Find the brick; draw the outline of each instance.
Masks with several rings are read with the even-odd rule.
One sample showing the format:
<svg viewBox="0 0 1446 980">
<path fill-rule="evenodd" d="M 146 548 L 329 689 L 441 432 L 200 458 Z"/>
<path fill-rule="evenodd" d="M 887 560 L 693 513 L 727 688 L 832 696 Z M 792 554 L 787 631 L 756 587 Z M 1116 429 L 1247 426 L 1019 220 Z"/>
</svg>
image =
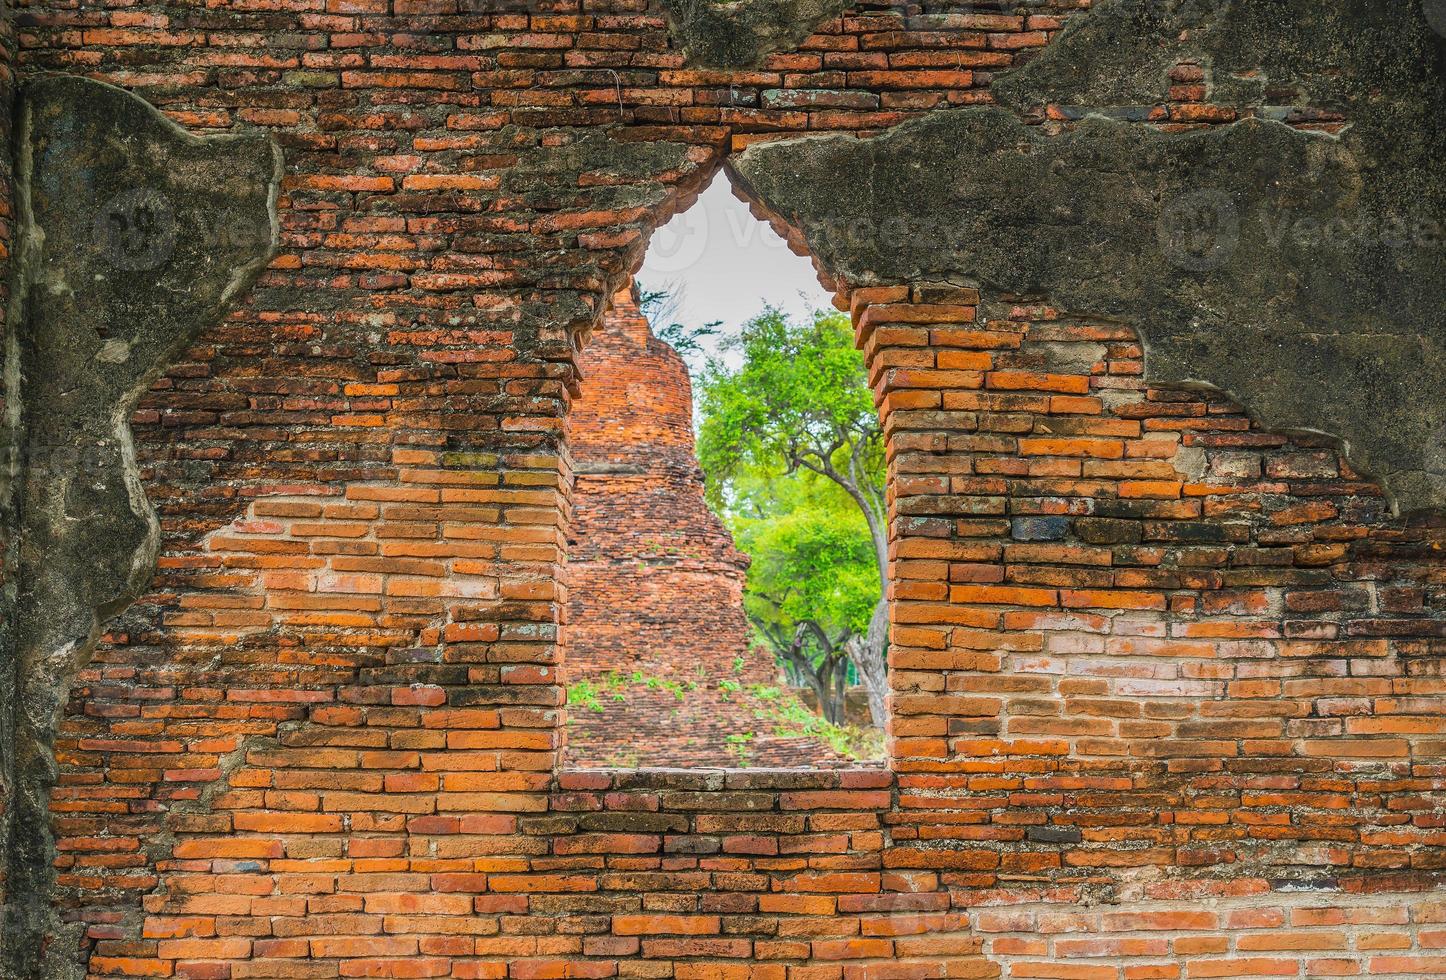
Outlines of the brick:
<svg viewBox="0 0 1446 980">
<path fill-rule="evenodd" d="M 693 722 L 753 732 L 746 771 L 697 770 L 745 761 L 718 734 L 690 745 L 669 681 L 731 677 L 751 632 L 737 600 L 747 571 L 707 509 L 696 473 L 685 370 L 643 325 L 623 286 L 656 222 L 687 202 L 732 148 L 803 134 L 866 135 L 939 108 L 990 102 L 989 86 L 1081 15 L 1068 3 L 1007 12 L 848 10 L 751 71 L 686 68 L 656 4 L 624 3 L 545 9 L 426 0 L 267 3 L 263 12 L 220 0 L 200 23 L 155 6 L 34 4 L 1 50 L 0 86 L 49 71 L 90 74 L 144 93 L 181 124 L 208 131 L 265 126 L 284 146 L 288 177 L 277 203 L 283 247 L 254 289 L 145 394 L 131 427 L 163 531 L 161 563 L 144 599 L 113 623 L 70 690 L 53 801 L 64 917 L 84 933 L 90 975 L 210 978 L 378 976 L 674 980 L 935 980 L 993 976 L 1173 980 L 1218 976 L 1428 976 L 1444 972 L 1440 861 L 1440 526 L 1392 516 L 1383 493 L 1319 436 L 1268 432 L 1223 396 L 1154 385 L 1129 311 L 1105 322 L 951 283 L 837 285 L 871 369 L 891 462 L 892 702 L 889 768 L 852 770 L 832 748 L 801 753 L 743 698 L 704 683 Z M 1257 107 L 1209 105 L 1206 66 L 1182 63 L 1139 124 L 1173 129 L 1231 124 Z M 618 736 L 618 701 L 565 705 L 567 684 L 631 665 L 641 655 L 658 678 L 624 697 L 644 718 Z M 744 656 L 739 685 L 777 683 L 771 656 Z M 1335 114 L 1298 106 L 1287 123 L 1332 132 Z M 609 617 L 664 634 L 588 635 Z M 14 247 L 13 200 L 0 213 L 0 255 Z M 1073 126 L 1072 109 L 1043 107 L 1050 126 Z M 640 761 L 691 764 L 688 771 L 638 771 Z M 648 145 L 677 148 L 647 173 Z"/>
</svg>

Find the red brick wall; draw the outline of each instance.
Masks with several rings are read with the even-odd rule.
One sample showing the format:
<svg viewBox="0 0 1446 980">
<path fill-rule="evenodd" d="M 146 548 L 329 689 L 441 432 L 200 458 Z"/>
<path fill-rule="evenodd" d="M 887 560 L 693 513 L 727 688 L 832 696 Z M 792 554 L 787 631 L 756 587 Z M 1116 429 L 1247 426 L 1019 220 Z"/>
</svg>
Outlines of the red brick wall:
<svg viewBox="0 0 1446 980">
<path fill-rule="evenodd" d="M 723 766 L 750 764 L 805 766 L 838 760 L 838 755 L 817 739 L 780 737 L 755 715 L 759 708 L 750 691 L 755 685 L 779 685 L 779 673 L 769 651 L 753 648 L 742 600 L 748 558 L 737 550 L 727 529 L 707 506 L 694 444 L 691 385 L 686 364 L 667 344 L 653 336 L 631 287 L 618 291 L 580 358 L 581 394 L 566 422 L 574 479 L 568 549 L 568 615 L 564 650 L 568 682 L 589 681 L 603 690 L 568 713 L 568 765 Z"/>
<path fill-rule="evenodd" d="M 691 388 L 686 365 L 670 347 L 653 336 L 629 291 L 623 291 L 590 339 L 581 360 L 582 392 L 568 420 L 569 445 L 575 474 L 573 520 L 569 535 L 570 624 L 568 650 L 569 676 L 600 674 L 610 670 L 678 671 L 685 666 L 700 666 L 713 673 L 731 672 L 732 660 L 748 650 L 748 628 L 740 600 L 749 559 L 735 548 L 727 530 L 707 507 L 693 441 Z M 767 664 L 750 664 L 749 680 L 773 679 Z"/>
<path fill-rule="evenodd" d="M 13 112 L 16 90 L 15 59 L 16 39 L 13 21 L 7 16 L 0 16 L 0 105 L 4 110 L 0 115 L 0 145 L 7 149 L 0 156 L 0 268 L 7 272 L 0 284 L 0 311 L 9 318 L 9 270 L 14 228 L 13 165 L 9 149 L 12 145 Z M 8 626 L 13 617 L 13 584 L 10 578 L 18 562 L 10 532 L 13 522 L 10 480 L 6 479 L 4 488 L 0 492 L 0 577 L 0 644 L 7 650 L 12 649 Z M 14 701 L 14 682 L 7 658 L 0 668 L 0 731 L 12 731 L 6 715 Z M 7 784 L 9 745 L 0 748 L 0 827 L 8 826 L 7 806 L 10 788 Z M 0 865 L 0 903 L 7 891 L 7 869 Z M 11 431 L 6 431 L 7 455 L 19 441 Z M 0 412 L 9 393 L 0 389 Z M 0 366 L 9 352 L 0 348 Z M 0 832 L 0 842 L 6 835 Z"/>
<path fill-rule="evenodd" d="M 1443 523 L 1394 521 L 1380 489 L 1355 475 L 1325 440 L 1264 433 L 1221 397 L 1152 388 L 1141 381 L 1143 352 L 1131 328 L 1080 321 L 1038 305 L 995 303 L 983 325 L 969 289 L 916 287 L 854 293 L 856 316 L 885 414 L 894 522 L 893 764 L 902 793 L 922 809 L 894 831 L 897 841 L 958 800 L 973 812 L 964 840 L 1065 843 L 1050 853 L 991 854 L 973 845 L 957 857 L 920 854 L 920 866 L 1031 871 L 1166 866 L 1181 869 L 1271 868 L 1271 875 L 1313 885 L 1370 868 L 1428 875 L 1441 867 L 1439 820 L 1442 740 L 1439 588 Z"/>
<path fill-rule="evenodd" d="M 894 747 L 891 773 L 554 773 L 563 723 L 559 638 L 569 475 L 561 435 L 576 381 L 573 341 L 637 263 L 647 232 L 681 206 L 725 151 L 766 133 L 878 128 L 934 106 L 987 100 L 991 74 L 1050 37 L 1052 18 L 968 12 L 912 32 L 891 12 L 845 16 L 755 73 L 688 72 L 667 45 L 660 13 L 628 0 L 534 14 L 464 12 L 442 3 L 297 3 L 205 5 L 32 4 L 19 10 L 23 69 L 83 71 L 136 90 L 191 127 L 268 126 L 287 151 L 282 253 L 244 307 L 173 370 L 137 416 L 137 440 L 167 541 L 153 592 L 119 621 L 72 692 L 54 804 L 66 908 L 85 923 L 92 976 L 323 977 L 358 975 L 816 980 L 992 976 L 1133 980 L 1263 975 L 1418 977 L 1446 972 L 1446 911 L 1442 901 L 1441 522 L 1389 520 L 1378 492 L 1321 445 L 1262 433 L 1218 399 L 1145 387 L 1134 336 L 994 297 L 983 325 L 972 297 L 923 285 L 854 297 L 889 432 L 893 499 Z M 687 146 L 669 161 L 647 156 L 667 137 Z"/>
</svg>

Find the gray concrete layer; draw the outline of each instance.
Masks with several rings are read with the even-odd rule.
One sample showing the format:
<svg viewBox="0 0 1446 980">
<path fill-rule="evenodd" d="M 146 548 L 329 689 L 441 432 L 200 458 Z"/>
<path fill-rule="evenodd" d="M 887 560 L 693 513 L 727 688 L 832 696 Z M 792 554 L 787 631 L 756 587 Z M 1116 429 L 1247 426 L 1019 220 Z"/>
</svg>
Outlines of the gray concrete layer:
<svg viewBox="0 0 1446 980">
<path fill-rule="evenodd" d="M 662 0 L 674 41 L 683 52 L 689 67 L 732 70 L 757 68 L 771 52 L 794 49 L 828 20 L 841 14 L 847 6 L 847 0 L 738 0 L 723 4 L 715 0 Z"/>
<path fill-rule="evenodd" d="M 854 286 L 940 279 L 1046 298 L 1071 312 L 1129 322 L 1143 335 L 1149 381 L 1223 389 L 1272 429 L 1321 431 L 1340 438 L 1354 464 L 1381 481 L 1401 511 L 1446 507 L 1446 400 L 1439 391 L 1446 369 L 1446 118 L 1443 107 L 1446 40 L 1429 28 L 1415 0 L 1356 1 L 1324 14 L 1312 0 L 1255 0 L 1162 4 L 1149 0 L 1105 1 L 998 89 L 1010 108 L 938 112 L 869 140 L 825 136 L 755 145 L 730 163 L 737 184 L 763 208 L 800 230 L 824 271 Z M 1266 118 L 1172 134 L 1130 120 L 1137 102 L 1162 102 L 1171 66 L 1191 58 L 1210 65 L 1217 93 L 1270 116 L 1288 115 L 1266 101 L 1289 94 L 1347 112 L 1352 125 L 1340 138 L 1299 130 Z M 1055 136 L 1023 121 L 1033 107 L 1065 103 L 1081 121 Z"/>
<path fill-rule="evenodd" d="M 153 575 L 159 543 L 158 521 L 139 481 L 129 421 L 140 398 L 202 329 L 215 324 L 269 262 L 277 240 L 275 205 L 281 169 L 279 150 L 261 133 L 198 138 L 183 131 L 146 103 L 120 89 L 72 76 L 34 81 L 22 92 L 17 166 L 19 249 L 7 343 L 7 424 L 19 453 L 12 499 L 20 545 L 12 663 L 14 692 L 12 796 L 5 854 L 9 886 L 3 924 L 6 977 L 81 976 L 77 943 L 50 910 L 54 851 L 47 802 L 57 773 L 53 750 L 59 716 L 75 672 L 91 657 L 102 624 L 140 596 Z"/>
</svg>

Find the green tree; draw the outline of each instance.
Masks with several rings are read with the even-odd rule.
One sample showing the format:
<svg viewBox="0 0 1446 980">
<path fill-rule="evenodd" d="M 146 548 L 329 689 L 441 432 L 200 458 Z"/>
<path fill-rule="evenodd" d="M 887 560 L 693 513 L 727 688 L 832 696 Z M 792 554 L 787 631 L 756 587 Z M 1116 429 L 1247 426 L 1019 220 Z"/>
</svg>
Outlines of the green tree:
<svg viewBox="0 0 1446 980">
<path fill-rule="evenodd" d="M 826 720 L 842 724 L 849 659 L 847 640 L 866 631 L 881 591 L 868 525 L 852 500 L 836 485 L 810 472 L 759 474 L 740 470 L 730 482 L 732 503 L 727 519 L 740 549 L 752 556 L 744 600 L 748 618 L 779 659 L 793 685 L 812 688 Z"/>
<path fill-rule="evenodd" d="M 793 323 L 777 309 L 767 308 L 722 347 L 740 366 L 711 360 L 699 383 L 699 454 L 715 507 L 735 522 L 744 548 L 762 567 L 749 577 L 753 621 L 786 663 L 810 644 L 825 667 L 842 655 L 853 663 L 866 690 L 874 725 L 885 725 L 887 613 L 882 587 L 888 559 L 882 433 L 861 354 L 855 348 L 848 316 L 819 310 L 806 323 Z M 864 616 L 858 602 L 860 554 L 872 564 Z M 837 667 L 827 676 L 835 686 L 840 682 Z M 827 507 L 826 486 L 839 503 Z M 761 616 L 763 606 L 775 612 Z"/>
</svg>

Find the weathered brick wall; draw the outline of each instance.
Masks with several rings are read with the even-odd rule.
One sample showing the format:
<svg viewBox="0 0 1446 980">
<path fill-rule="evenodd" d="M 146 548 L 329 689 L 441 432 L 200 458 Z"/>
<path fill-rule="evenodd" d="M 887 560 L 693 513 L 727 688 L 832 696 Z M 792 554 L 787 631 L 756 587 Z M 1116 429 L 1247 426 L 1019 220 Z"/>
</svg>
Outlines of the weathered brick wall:
<svg viewBox="0 0 1446 980">
<path fill-rule="evenodd" d="M 885 415 L 895 519 L 893 762 L 900 788 L 928 812 L 964 801 L 978 823 L 963 838 L 1064 845 L 1003 855 L 1031 871 L 1162 866 L 1196 869 L 1269 868 L 1271 877 L 1317 887 L 1353 870 L 1391 869 L 1426 879 L 1440 867 L 1441 639 L 1441 520 L 1394 521 L 1379 488 L 1359 478 L 1324 440 L 1264 433 L 1221 397 L 1152 388 L 1141 381 L 1142 351 L 1131 328 L 1078 321 L 1036 304 L 991 303 L 984 325 L 971 290 L 918 287 L 856 292 L 855 310 Z M 1001 857 L 974 846 L 954 855 L 921 856 L 922 864 L 993 870 Z"/>
<path fill-rule="evenodd" d="M 11 479 L 7 468 L 0 494 L 0 577 L 0 649 L 11 649 L 10 633 L 14 601 L 10 578 L 17 563 L 10 530 L 13 526 Z M 0 9 L 0 146 L 8 148 L 12 145 L 16 88 L 15 59 L 16 40 L 13 20 Z M 0 279 L 0 313 L 8 319 L 10 311 L 10 260 L 14 230 L 13 163 L 9 152 L 0 153 L 0 267 L 5 273 Z M 6 714 L 14 703 L 13 669 L 8 652 L 0 657 L 0 731 L 11 731 Z M 8 782 L 10 745 L 0 746 L 0 828 L 8 827 L 8 804 L 10 789 Z M 18 440 L 8 424 L 5 428 L 5 450 L 8 457 Z M 7 870 L 0 865 L 0 904 L 7 893 Z M 7 833 L 0 829 L 0 852 L 4 849 Z M 6 392 L 0 389 L 0 409 L 5 405 Z M 9 352 L 0 346 L 0 366 Z"/>
<path fill-rule="evenodd" d="M 569 472 L 561 434 L 576 381 L 573 342 L 637 262 L 646 234 L 680 206 L 727 151 L 768 133 L 876 130 L 933 107 L 987 100 L 991 75 L 1050 38 L 1057 20 L 967 7 L 911 26 L 885 8 L 848 14 L 754 72 L 693 72 L 669 46 L 660 11 L 633 0 L 499 12 L 444 3 L 303 3 L 29 5 L 17 13 L 23 69 L 86 72 L 138 91 L 190 127 L 268 126 L 287 151 L 283 252 L 242 308 L 173 370 L 137 417 L 137 440 L 167 540 L 153 593 L 119 620 L 72 694 L 54 803 L 66 908 L 82 922 L 93 976 L 286 977 L 355 976 L 761 978 L 804 980 L 993 976 L 1135 980 L 1257 975 L 1418 977 L 1446 972 L 1441 860 L 1441 522 L 1390 520 L 1376 491 L 1322 444 L 1261 433 L 1223 401 L 1143 386 L 1134 335 L 990 296 L 982 325 L 975 297 L 920 285 L 853 297 L 889 431 L 893 504 L 894 752 L 890 773 L 554 773 L 562 723 L 558 635 Z"/>
<path fill-rule="evenodd" d="M 568 420 L 569 445 L 574 472 L 573 519 L 569 535 L 570 624 L 568 654 L 569 676 L 619 670 L 676 673 L 691 657 L 684 651 L 699 647 L 690 667 L 730 672 L 733 658 L 747 651 L 749 630 L 740 603 L 748 561 L 734 546 L 726 528 L 707 507 L 693 441 L 691 388 L 685 363 L 673 350 L 653 336 L 629 291 L 623 291 L 590 338 L 581 360 L 582 394 Z M 773 673 L 754 664 L 747 679 L 769 680 Z"/>
<path fill-rule="evenodd" d="M 707 505 L 694 443 L 691 384 L 686 364 L 671 347 L 653 335 L 631 285 L 617 293 L 580 357 L 581 390 L 566 423 L 574 480 L 568 547 L 568 618 L 564 643 L 567 680 L 591 682 L 598 692 L 568 713 L 568 765 L 729 766 L 745 761 L 759 765 L 806 766 L 838 760 L 838 755 L 817 739 L 778 736 L 758 718 L 751 688 L 780 682 L 771 652 L 753 648 L 742 599 L 748 561 Z"/>
</svg>

